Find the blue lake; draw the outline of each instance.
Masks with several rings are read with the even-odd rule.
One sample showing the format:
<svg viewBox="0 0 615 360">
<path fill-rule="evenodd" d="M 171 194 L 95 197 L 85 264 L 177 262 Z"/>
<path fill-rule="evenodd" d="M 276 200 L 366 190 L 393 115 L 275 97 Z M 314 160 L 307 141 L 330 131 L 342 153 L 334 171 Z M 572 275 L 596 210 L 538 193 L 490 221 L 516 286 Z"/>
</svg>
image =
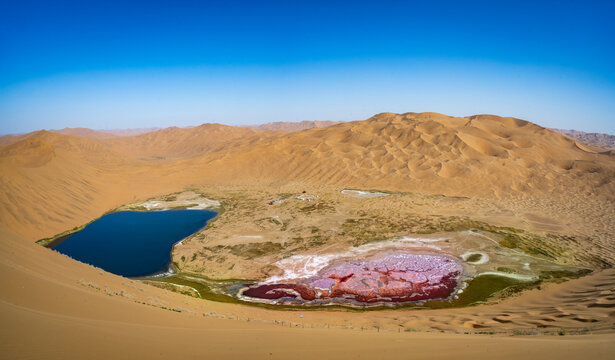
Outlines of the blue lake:
<svg viewBox="0 0 615 360">
<path fill-rule="evenodd" d="M 139 277 L 153 275 L 168 270 L 171 260 L 170 254 L 174 244 L 196 232 L 206 226 L 207 222 L 217 215 L 215 211 L 199 210 L 183 210 L 176 210 L 144 212 L 125 211 L 108 214 L 93 222 L 80 231 L 70 235 L 58 244 L 50 246 L 55 250 L 79 261 L 98 267 L 115 274 L 127 277 Z"/>
</svg>

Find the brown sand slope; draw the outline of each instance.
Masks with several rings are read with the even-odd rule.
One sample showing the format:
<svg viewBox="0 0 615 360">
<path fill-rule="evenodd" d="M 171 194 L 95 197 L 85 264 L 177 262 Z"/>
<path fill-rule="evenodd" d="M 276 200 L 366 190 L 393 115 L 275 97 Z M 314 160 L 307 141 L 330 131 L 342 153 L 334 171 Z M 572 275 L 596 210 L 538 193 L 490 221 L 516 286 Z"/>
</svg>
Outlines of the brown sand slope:
<svg viewBox="0 0 615 360">
<path fill-rule="evenodd" d="M 400 114 L 383 113 L 367 120 L 289 133 L 210 125 L 184 129 L 168 129 L 135 137 L 98 140 L 39 131 L 0 148 L 0 265 L 4 274 L 0 299 L 1 332 L 0 351 L 8 357 L 65 357 L 64 348 L 70 345 L 74 357 L 203 356 L 234 358 L 239 355 L 260 358 L 287 357 L 298 352 L 327 358 L 354 353 L 372 357 L 407 358 L 409 353 L 417 356 L 475 358 L 487 352 L 501 358 L 560 356 L 570 358 L 606 358 L 613 353 L 613 273 L 609 271 L 502 302 L 493 307 L 481 306 L 453 311 L 366 313 L 313 312 L 311 325 L 354 326 L 355 331 L 304 327 L 290 331 L 282 326 L 297 327 L 297 313 L 264 310 L 192 299 L 108 274 L 37 246 L 31 241 L 78 226 L 121 204 L 183 189 L 189 185 L 248 184 L 255 186 L 277 186 L 290 180 L 310 184 L 336 184 L 342 186 L 466 196 L 498 204 L 507 202 L 535 223 L 545 223 L 538 203 L 558 204 L 549 213 L 571 215 L 600 227 L 600 243 L 578 246 L 598 246 L 605 252 L 614 253 L 613 218 L 615 191 L 615 157 L 582 149 L 574 141 L 555 132 L 521 120 L 484 115 L 458 119 L 435 113 Z M 605 335 L 579 336 L 563 342 L 561 337 L 500 337 L 378 331 L 376 327 L 395 324 L 446 331 L 467 329 L 553 326 L 562 327 L 599 324 Z M 361 322 L 372 330 L 361 334 Z M 471 215 L 477 208 L 463 209 Z M 245 321 L 227 320 L 237 316 Z M 222 313 L 226 319 L 214 319 Z"/>
<path fill-rule="evenodd" d="M 459 119 L 432 113 L 399 115 L 384 113 L 365 121 L 346 123 L 322 129 L 314 129 L 273 138 L 251 145 L 203 157 L 198 166 L 213 168 L 222 178 L 285 179 L 298 179 L 318 183 L 341 184 L 358 187 L 445 194 L 450 195 L 495 197 L 517 195 L 548 196 L 593 194 L 613 199 L 615 192 L 615 169 L 613 157 L 585 151 L 577 146 L 575 142 L 553 131 L 522 120 L 485 115 Z"/>
</svg>

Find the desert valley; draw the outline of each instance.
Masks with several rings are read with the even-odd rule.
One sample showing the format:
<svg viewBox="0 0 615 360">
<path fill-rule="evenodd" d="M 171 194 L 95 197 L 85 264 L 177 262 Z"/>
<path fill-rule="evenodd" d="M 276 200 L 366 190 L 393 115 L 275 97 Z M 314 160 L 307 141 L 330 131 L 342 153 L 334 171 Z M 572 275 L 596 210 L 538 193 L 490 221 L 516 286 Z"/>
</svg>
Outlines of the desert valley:
<svg viewBox="0 0 615 360">
<path fill-rule="evenodd" d="M 139 133 L 115 133 L 84 129 L 46 130 L 0 137 L 0 266 L 3 274 L 0 298 L 2 353 L 10 358 L 31 357 L 62 358 L 66 346 L 78 358 L 167 358 L 173 356 L 196 358 L 281 358 L 299 354 L 331 358 L 336 356 L 406 358 L 410 355 L 433 358 L 482 358 L 487 352 L 500 358 L 583 357 L 608 358 L 615 350 L 615 149 L 586 142 L 520 119 L 490 115 L 456 117 L 435 113 L 382 113 L 362 121 L 283 123 L 246 127 L 211 124 L 182 128 L 148 129 Z M 166 241 L 147 265 L 149 241 L 173 230 L 174 221 L 188 233 Z M 87 232 L 100 231 L 96 251 L 78 246 Z M 194 215 L 193 220 L 145 219 L 150 214 L 180 215 L 182 210 Z M 154 233 L 136 241 L 155 221 Z M 84 251 L 94 257 L 83 261 Z"/>
</svg>

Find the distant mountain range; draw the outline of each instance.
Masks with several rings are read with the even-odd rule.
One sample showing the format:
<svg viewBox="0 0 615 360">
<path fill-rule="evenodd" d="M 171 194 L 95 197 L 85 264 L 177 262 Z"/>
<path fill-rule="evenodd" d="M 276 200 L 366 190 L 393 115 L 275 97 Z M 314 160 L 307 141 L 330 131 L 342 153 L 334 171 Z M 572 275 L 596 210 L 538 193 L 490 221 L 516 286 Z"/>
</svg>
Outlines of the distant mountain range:
<svg viewBox="0 0 615 360">
<path fill-rule="evenodd" d="M 606 148 L 615 149 L 615 135 L 606 134 L 602 133 L 589 133 L 575 130 L 557 129 L 553 129 L 567 136 L 586 144 Z"/>
<path fill-rule="evenodd" d="M 249 126 L 249 127 L 261 130 L 280 131 L 284 131 L 288 132 L 299 131 L 314 128 L 322 128 L 342 123 L 338 121 L 302 121 L 300 122 L 272 122 L 260 125 Z"/>
</svg>

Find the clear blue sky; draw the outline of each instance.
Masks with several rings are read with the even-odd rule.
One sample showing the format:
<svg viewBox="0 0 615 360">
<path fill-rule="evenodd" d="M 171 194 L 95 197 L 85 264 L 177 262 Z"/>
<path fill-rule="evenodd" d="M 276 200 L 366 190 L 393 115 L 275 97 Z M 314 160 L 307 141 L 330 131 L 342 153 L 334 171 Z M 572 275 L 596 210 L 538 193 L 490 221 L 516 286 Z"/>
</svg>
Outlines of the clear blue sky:
<svg viewBox="0 0 615 360">
<path fill-rule="evenodd" d="M 615 1 L 243 1 L 142 1 L 34 1 L 0 1 L 0 134 L 69 127 L 86 127 L 98 129 L 196 125 L 201 123 L 250 124 L 277 121 L 364 119 L 380 112 L 432 111 L 461 116 L 486 113 L 523 118 L 545 126 L 615 133 Z"/>
</svg>

